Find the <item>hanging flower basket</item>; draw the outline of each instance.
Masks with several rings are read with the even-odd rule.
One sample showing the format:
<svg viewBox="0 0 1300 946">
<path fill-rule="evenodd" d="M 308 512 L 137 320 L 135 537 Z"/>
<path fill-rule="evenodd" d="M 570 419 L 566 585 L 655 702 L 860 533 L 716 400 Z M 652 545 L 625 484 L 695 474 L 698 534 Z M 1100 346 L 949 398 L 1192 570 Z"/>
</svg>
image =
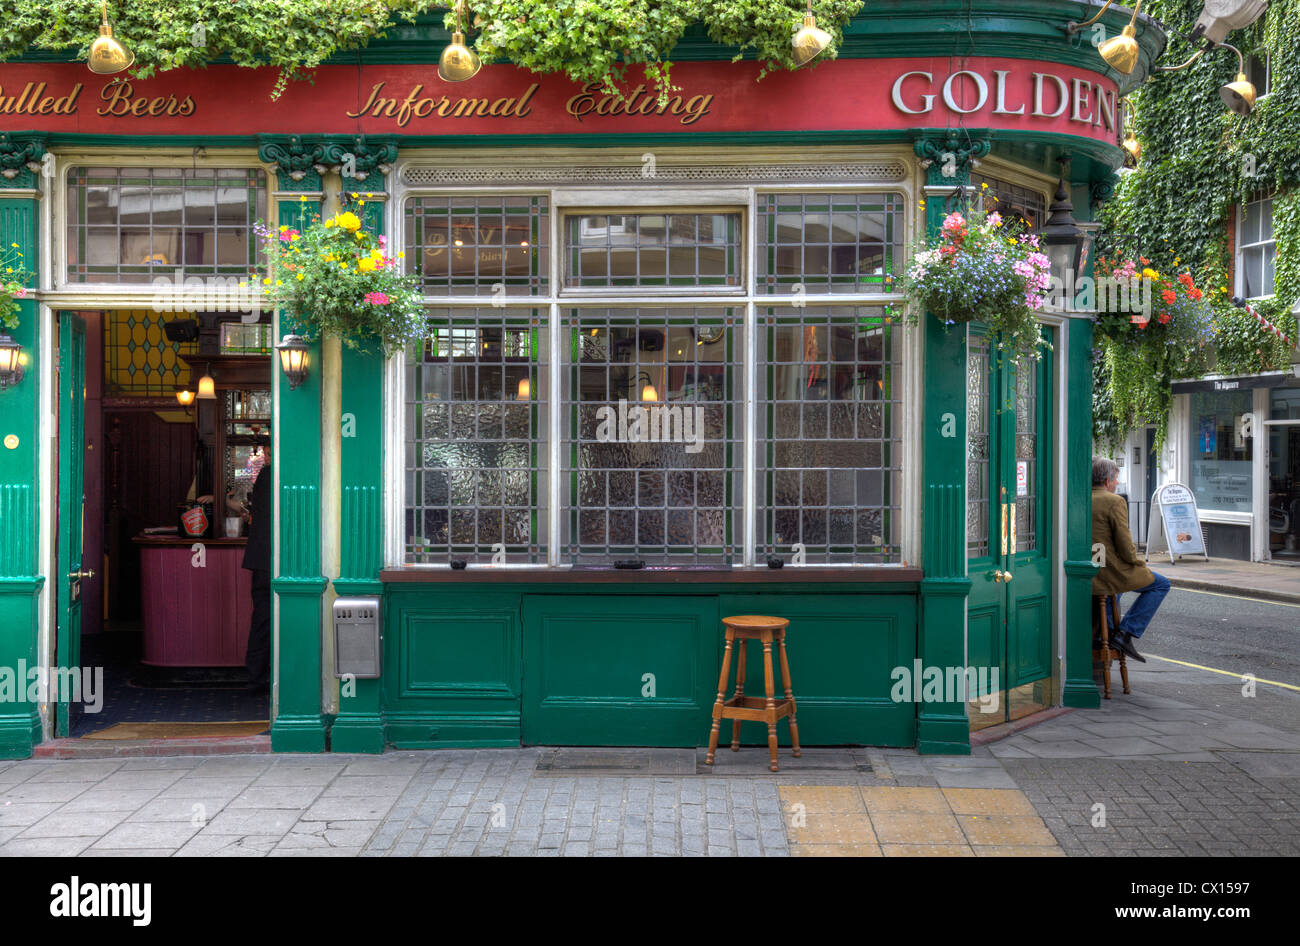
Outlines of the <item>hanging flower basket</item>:
<svg viewBox="0 0 1300 946">
<path fill-rule="evenodd" d="M 28 284 L 34 277 L 34 273 L 26 269 L 22 262 L 23 254 L 19 252 L 17 243 L 12 243 L 0 256 L 0 327 L 7 329 L 15 329 L 19 326 L 18 315 L 19 308 L 17 300 L 26 297 L 29 291 Z"/>
<path fill-rule="evenodd" d="M 982 321 L 996 334 L 1003 349 L 1038 358 L 1042 344 L 1035 313 L 1042 309 L 1050 287 L 1050 260 L 1040 249 L 1038 236 L 1025 233 L 1019 223 L 1007 224 L 999 214 L 976 211 L 967 215 L 952 213 L 944 221 L 939 238 L 915 254 L 903 280 L 903 290 L 911 301 L 948 325 Z"/>
<path fill-rule="evenodd" d="M 301 232 L 286 225 L 271 229 L 260 222 L 254 226 L 269 266 L 270 276 L 262 278 L 262 290 L 270 304 L 284 308 L 300 324 L 300 334 L 311 340 L 321 337 L 339 338 L 350 348 L 359 349 L 365 339 L 378 339 L 386 357 L 426 335 L 426 318 L 417 274 L 401 274 L 401 253 L 390 255 L 385 236 L 368 233 L 358 215 L 348 210 L 324 221 L 313 216 L 313 223 Z"/>
</svg>

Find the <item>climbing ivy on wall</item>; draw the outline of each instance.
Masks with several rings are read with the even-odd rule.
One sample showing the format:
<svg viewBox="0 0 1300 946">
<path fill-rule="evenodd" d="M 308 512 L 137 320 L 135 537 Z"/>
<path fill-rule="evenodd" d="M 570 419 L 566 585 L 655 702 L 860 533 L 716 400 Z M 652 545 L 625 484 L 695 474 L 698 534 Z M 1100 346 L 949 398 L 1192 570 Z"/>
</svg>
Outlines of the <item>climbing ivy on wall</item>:
<svg viewBox="0 0 1300 946">
<path fill-rule="evenodd" d="M 1285 368 L 1290 360 L 1286 346 L 1231 304 L 1233 260 L 1227 232 L 1237 207 L 1259 193 L 1275 193 L 1273 216 L 1277 250 L 1274 298 L 1257 304 L 1256 309 L 1296 339 L 1296 321 L 1289 311 L 1300 295 L 1300 54 L 1300 2 L 1274 3 L 1256 25 L 1228 37 L 1247 56 L 1260 49 L 1271 52 L 1272 93 L 1258 102 L 1251 116 L 1241 118 L 1226 109 L 1216 90 L 1236 76 L 1237 59 L 1229 50 L 1219 50 L 1181 72 L 1155 73 L 1130 100 L 1134 129 L 1143 149 L 1138 168 L 1122 178 L 1113 200 L 1102 208 L 1101 218 L 1112 232 L 1137 235 L 1141 252 L 1159 272 L 1190 271 L 1198 285 L 1207 287 L 1214 304 L 1215 372 L 1238 375 Z M 1107 388 L 1093 399 L 1098 408 L 1112 407 L 1110 416 L 1094 415 L 1095 432 L 1101 441 L 1141 419 L 1164 427 L 1167 416 L 1121 416 L 1117 404 L 1151 403 L 1155 411 L 1167 410 L 1167 403 L 1132 389 L 1144 383 L 1111 370 L 1126 362 L 1123 353 L 1106 354 L 1109 342 L 1101 341 L 1097 382 Z M 1201 0 L 1151 0 L 1144 9 L 1164 23 L 1172 39 L 1161 65 L 1178 65 L 1196 50 L 1178 34 L 1190 30 L 1203 6 Z"/>
<path fill-rule="evenodd" d="M 713 40 L 761 60 L 765 68 L 795 68 L 789 41 L 802 22 L 805 0 L 562 0 L 553 4 L 529 0 L 481 0 L 469 3 L 468 40 L 485 60 L 502 59 L 538 72 L 563 72 L 579 82 L 602 81 L 610 90 L 629 64 L 643 64 L 649 79 L 662 94 L 670 88 L 667 58 L 688 27 L 699 23 Z M 394 23 L 450 8 L 447 0 L 118 0 L 109 4 L 110 24 L 137 57 L 131 73 L 142 78 L 167 69 L 203 66 L 224 55 L 242 66 L 270 65 L 282 70 L 275 96 L 288 80 L 302 78 L 333 54 L 362 47 Z M 84 55 L 97 34 L 101 7 L 92 0 L 0 0 L 0 60 L 10 59 L 32 48 Z M 819 25 L 839 44 L 843 26 L 861 9 L 864 0 L 814 0 Z M 446 12 L 446 26 L 455 24 L 455 14 Z M 818 59 L 834 58 L 834 46 Z"/>
</svg>

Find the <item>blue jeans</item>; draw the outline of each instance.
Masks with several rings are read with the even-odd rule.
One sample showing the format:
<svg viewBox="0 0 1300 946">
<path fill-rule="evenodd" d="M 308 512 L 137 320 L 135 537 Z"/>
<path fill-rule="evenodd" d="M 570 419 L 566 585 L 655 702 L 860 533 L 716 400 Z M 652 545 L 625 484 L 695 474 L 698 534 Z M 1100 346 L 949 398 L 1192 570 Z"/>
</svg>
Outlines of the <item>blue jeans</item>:
<svg viewBox="0 0 1300 946">
<path fill-rule="evenodd" d="M 1154 582 L 1146 587 L 1138 590 L 1138 598 L 1125 614 L 1119 625 L 1120 630 L 1135 638 L 1140 638 L 1170 589 L 1170 582 L 1160 574 L 1153 572 Z"/>
</svg>

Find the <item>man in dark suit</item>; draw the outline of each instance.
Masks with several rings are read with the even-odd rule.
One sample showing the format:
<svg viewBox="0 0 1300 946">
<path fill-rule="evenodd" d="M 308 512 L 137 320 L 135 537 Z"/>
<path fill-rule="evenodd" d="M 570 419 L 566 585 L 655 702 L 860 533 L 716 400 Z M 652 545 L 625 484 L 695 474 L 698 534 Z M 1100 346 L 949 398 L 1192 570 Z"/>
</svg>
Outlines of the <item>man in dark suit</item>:
<svg viewBox="0 0 1300 946">
<path fill-rule="evenodd" d="M 1110 635 L 1110 643 L 1138 661 L 1145 662 L 1134 646 L 1133 639 L 1141 637 L 1170 588 L 1169 580 L 1151 571 L 1139 561 L 1129 528 L 1127 502 L 1115 493 L 1118 480 L 1118 466 L 1109 459 L 1098 457 L 1093 461 L 1093 542 L 1104 547 L 1103 565 L 1093 580 L 1093 595 L 1119 596 L 1123 591 L 1137 591 L 1139 596 Z"/>
<path fill-rule="evenodd" d="M 251 590 L 253 607 L 246 654 L 246 666 L 249 676 L 249 689 L 265 690 L 269 688 L 271 671 L 271 583 L 273 506 L 272 473 L 269 451 L 264 447 L 265 461 L 255 480 L 250 494 L 247 513 L 250 517 L 247 546 L 241 567 L 252 572 Z"/>
</svg>

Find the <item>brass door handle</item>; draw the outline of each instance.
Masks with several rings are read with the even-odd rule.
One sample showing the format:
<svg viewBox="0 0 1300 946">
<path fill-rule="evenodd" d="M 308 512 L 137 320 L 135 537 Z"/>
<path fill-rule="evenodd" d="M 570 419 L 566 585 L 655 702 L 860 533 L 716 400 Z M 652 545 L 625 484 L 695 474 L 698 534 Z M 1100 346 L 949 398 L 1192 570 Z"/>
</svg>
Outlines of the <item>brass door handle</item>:
<svg viewBox="0 0 1300 946">
<path fill-rule="evenodd" d="M 994 573 L 994 582 L 1007 583 L 1011 581 L 1014 577 L 1011 572 L 998 569 Z"/>
<path fill-rule="evenodd" d="M 94 570 L 85 570 L 83 571 L 71 572 L 67 575 L 69 579 L 93 579 L 95 575 Z"/>
</svg>

